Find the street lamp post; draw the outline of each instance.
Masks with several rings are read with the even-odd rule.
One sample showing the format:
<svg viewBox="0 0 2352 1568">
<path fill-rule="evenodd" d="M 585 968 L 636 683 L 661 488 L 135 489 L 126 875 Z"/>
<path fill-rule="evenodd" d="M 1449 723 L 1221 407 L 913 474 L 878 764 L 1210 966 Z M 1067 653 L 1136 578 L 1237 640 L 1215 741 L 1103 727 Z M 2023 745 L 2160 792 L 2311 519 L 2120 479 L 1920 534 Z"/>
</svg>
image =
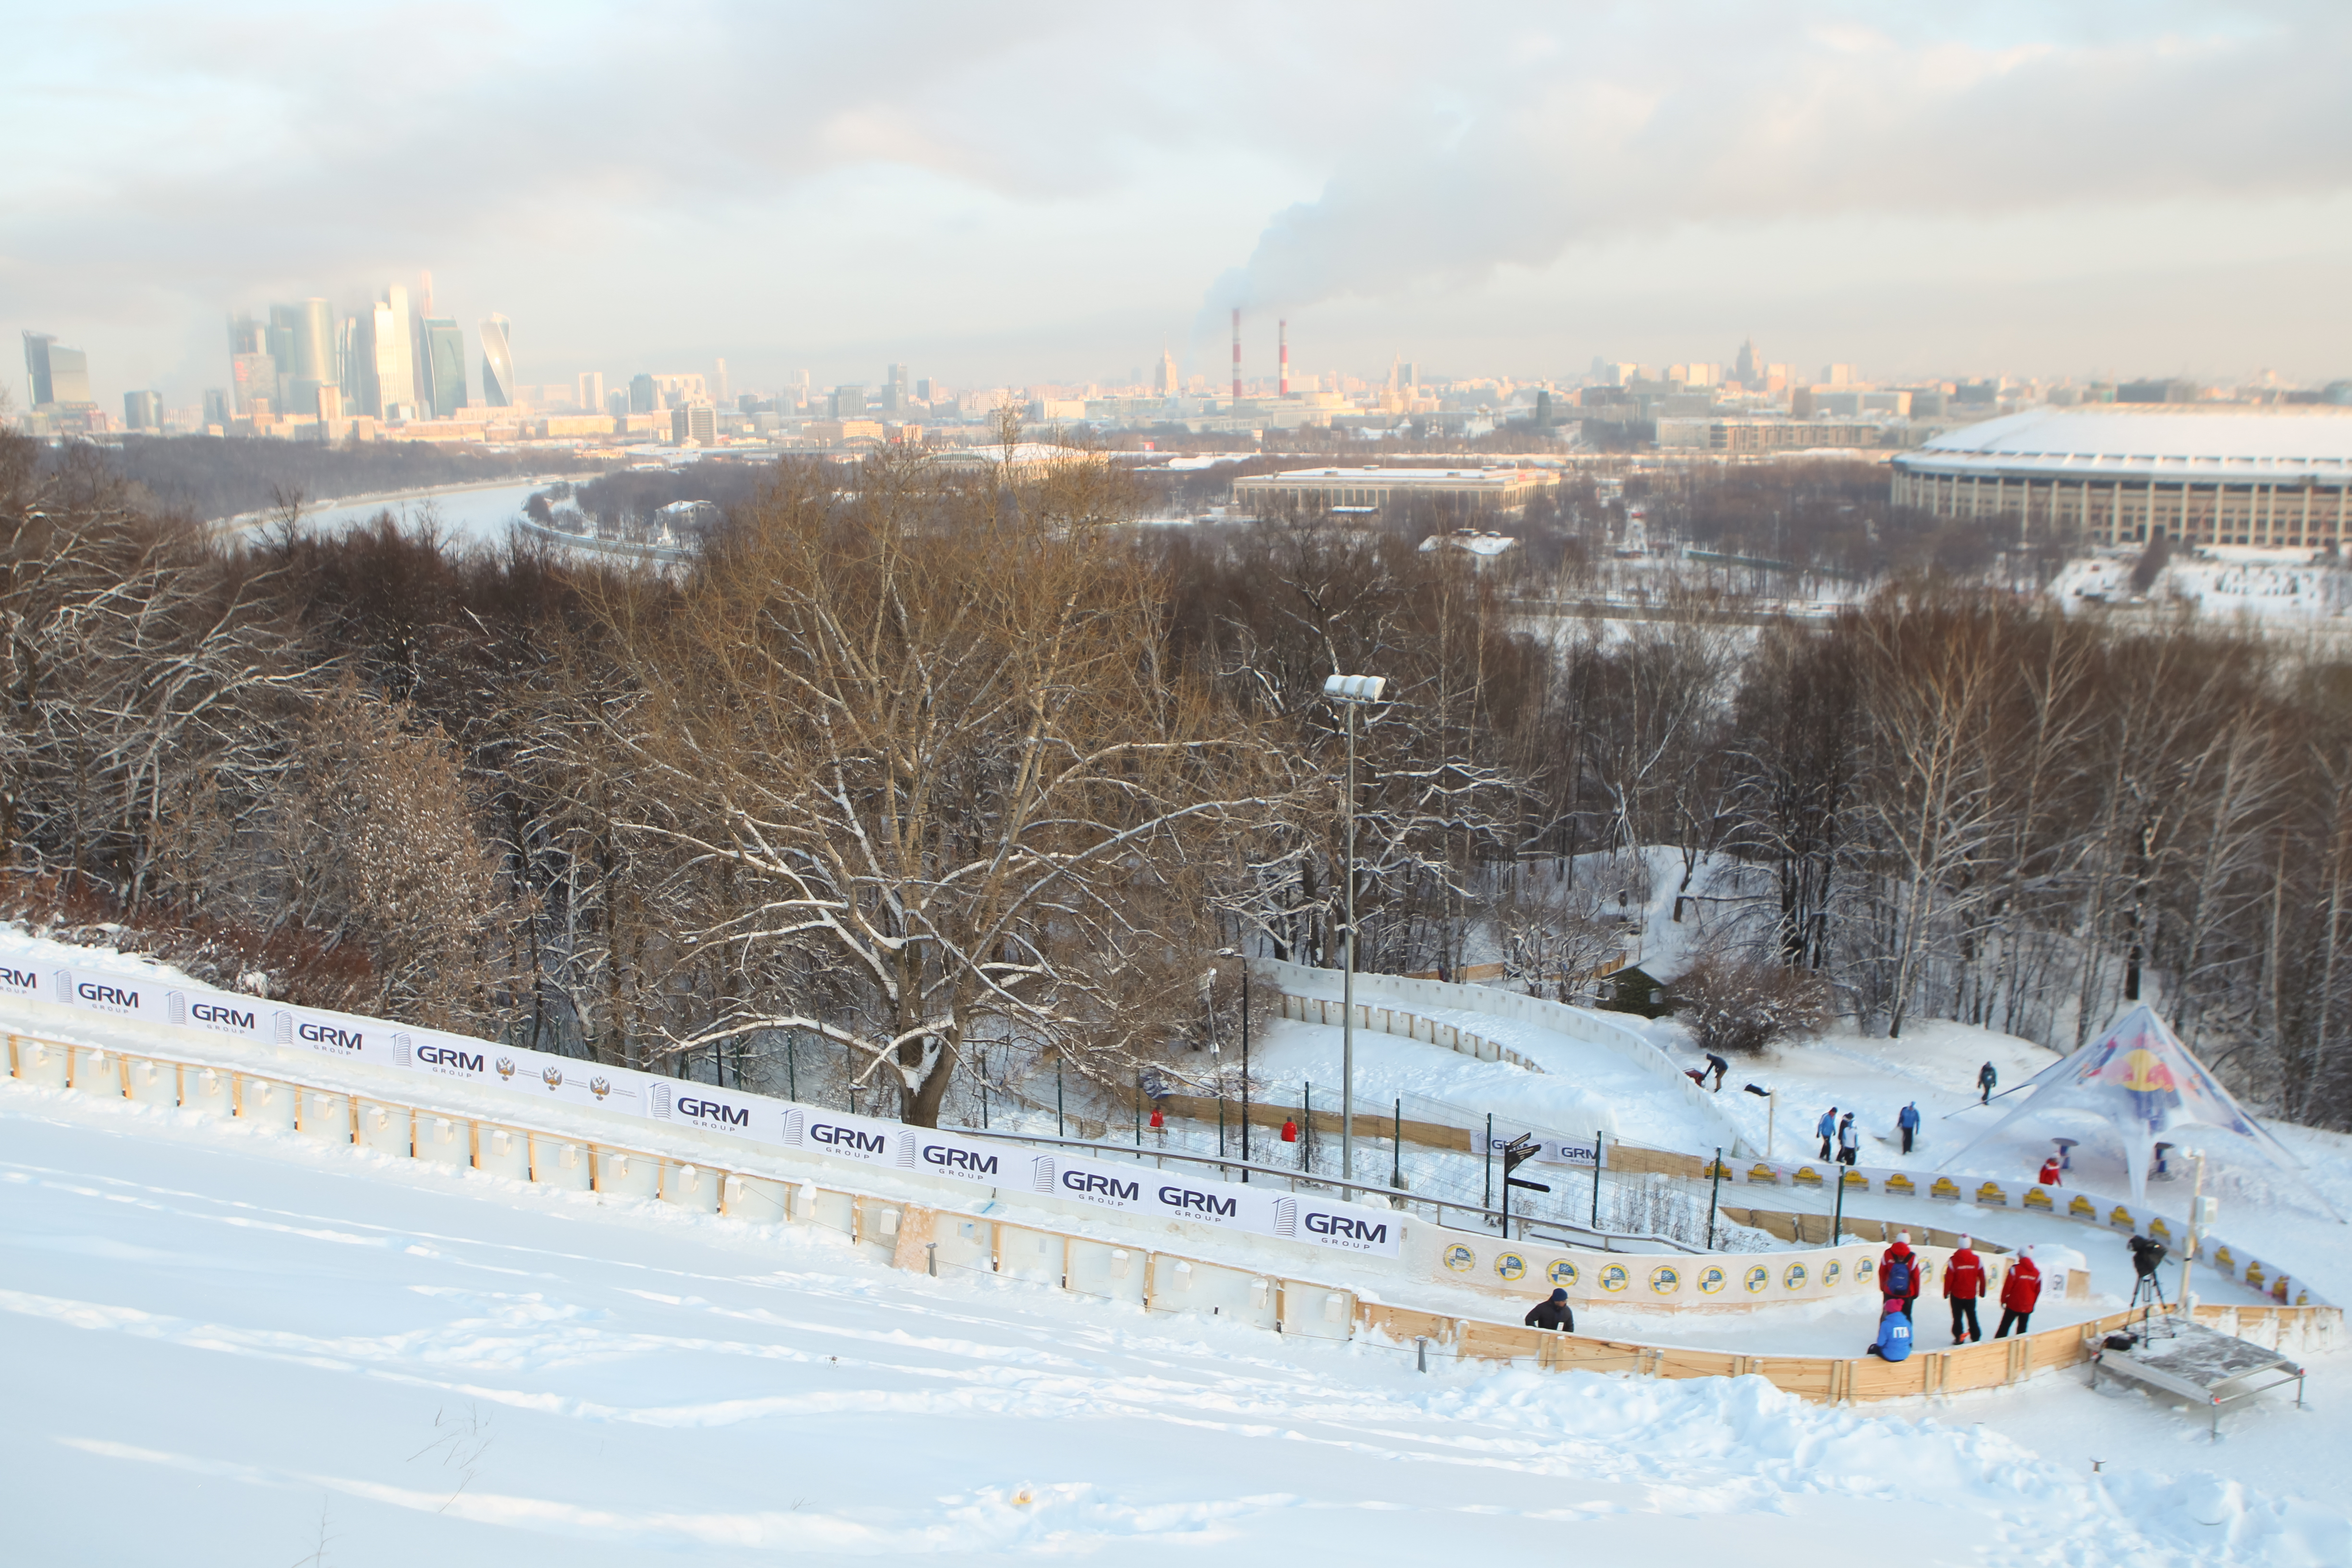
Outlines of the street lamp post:
<svg viewBox="0 0 2352 1568">
<path fill-rule="evenodd" d="M 1324 684 L 1324 695 L 1343 706 L 1347 713 L 1347 792 L 1344 921 L 1342 934 L 1343 968 L 1343 1074 L 1341 1116 L 1343 1180 L 1352 1182 L 1353 983 L 1357 956 L 1355 836 L 1357 809 L 1355 770 L 1357 708 L 1380 700 L 1385 685 L 1384 677 L 1333 675 Z"/>
</svg>

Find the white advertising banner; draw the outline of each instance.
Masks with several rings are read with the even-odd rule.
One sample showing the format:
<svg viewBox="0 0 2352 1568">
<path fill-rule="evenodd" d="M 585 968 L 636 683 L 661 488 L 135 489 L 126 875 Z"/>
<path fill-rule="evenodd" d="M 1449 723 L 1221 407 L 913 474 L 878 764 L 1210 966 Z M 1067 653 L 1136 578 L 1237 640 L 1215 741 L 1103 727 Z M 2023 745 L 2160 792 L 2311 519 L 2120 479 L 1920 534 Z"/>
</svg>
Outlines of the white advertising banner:
<svg viewBox="0 0 2352 1568">
<path fill-rule="evenodd" d="M 1140 1162 L 1098 1159 L 836 1112 L 770 1097 L 362 1017 L 289 1005 L 143 974 L 113 972 L 89 961 L 59 968 L 54 953 L 0 940 L 0 997 L 46 1001 L 99 1014 L 255 1044 L 274 1045 L 496 1089 L 522 1097 L 610 1109 L 660 1122 L 719 1132 L 867 1166 L 945 1177 L 983 1187 L 1021 1189 L 1101 1209 L 1185 1221 L 1390 1258 L 1399 1255 L 1402 1216 L 1396 1212 L 1153 1168 Z M 1593 1150 L 1564 1151 L 1566 1163 L 1592 1163 Z"/>
</svg>

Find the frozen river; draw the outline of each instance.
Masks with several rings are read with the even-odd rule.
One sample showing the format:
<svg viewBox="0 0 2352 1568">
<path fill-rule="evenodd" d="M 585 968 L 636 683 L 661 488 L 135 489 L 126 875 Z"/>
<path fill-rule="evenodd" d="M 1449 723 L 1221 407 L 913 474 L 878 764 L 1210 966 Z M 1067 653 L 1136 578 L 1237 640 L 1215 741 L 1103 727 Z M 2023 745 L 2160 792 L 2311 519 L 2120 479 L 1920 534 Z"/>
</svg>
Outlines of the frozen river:
<svg viewBox="0 0 2352 1568">
<path fill-rule="evenodd" d="M 309 521 L 321 530 L 337 530 L 371 520 L 388 510 L 404 527 L 414 527 L 430 519 L 446 537 L 472 543 L 495 544 L 502 542 L 531 494 L 553 481 L 542 479 L 436 488 L 389 495 L 352 498 L 324 503 L 309 514 Z M 267 520 L 249 517 L 234 520 L 225 526 L 250 531 L 267 527 Z"/>
</svg>

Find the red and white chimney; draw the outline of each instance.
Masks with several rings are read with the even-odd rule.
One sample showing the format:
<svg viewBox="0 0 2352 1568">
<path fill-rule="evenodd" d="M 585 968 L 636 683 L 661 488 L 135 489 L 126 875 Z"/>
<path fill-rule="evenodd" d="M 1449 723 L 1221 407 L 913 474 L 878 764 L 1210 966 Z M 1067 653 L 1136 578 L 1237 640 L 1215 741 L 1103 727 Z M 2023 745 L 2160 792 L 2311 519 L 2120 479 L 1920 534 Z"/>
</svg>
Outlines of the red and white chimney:
<svg viewBox="0 0 2352 1568">
<path fill-rule="evenodd" d="M 1287 397 L 1290 392 L 1289 376 L 1289 363 L 1286 340 L 1286 320 L 1278 321 L 1278 346 L 1279 377 L 1278 384 L 1279 396 Z"/>
<path fill-rule="evenodd" d="M 1232 399 L 1237 403 L 1242 397 L 1242 365 L 1241 310 L 1236 306 L 1232 313 Z"/>
</svg>

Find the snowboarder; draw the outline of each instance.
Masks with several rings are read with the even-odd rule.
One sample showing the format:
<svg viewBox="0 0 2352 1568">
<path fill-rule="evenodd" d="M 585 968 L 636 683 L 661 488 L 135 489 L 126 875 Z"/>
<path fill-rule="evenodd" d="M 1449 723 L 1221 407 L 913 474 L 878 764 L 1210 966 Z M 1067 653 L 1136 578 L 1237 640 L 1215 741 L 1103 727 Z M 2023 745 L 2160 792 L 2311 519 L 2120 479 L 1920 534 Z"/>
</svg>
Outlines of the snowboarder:
<svg viewBox="0 0 2352 1568">
<path fill-rule="evenodd" d="M 1922 1284 L 1923 1264 L 1911 1248 L 1909 1233 L 1903 1230 L 1883 1254 L 1878 1268 L 1879 1287 L 1882 1296 L 1891 1303 L 1898 1302 L 1906 1318 L 1910 1319 Z"/>
<path fill-rule="evenodd" d="M 1977 1080 L 1981 1095 L 1980 1104 L 1988 1104 L 1991 1094 L 1997 1084 L 1998 1079 L 1993 1064 L 1988 1061 L 1981 1066 Z"/>
<path fill-rule="evenodd" d="M 1816 1131 L 1821 1140 L 1820 1158 L 1825 1162 L 1832 1158 L 1832 1143 L 1837 1132 L 1838 1108 L 1832 1106 L 1823 1115 L 1817 1125 Z"/>
<path fill-rule="evenodd" d="M 1839 1146 L 1838 1162 L 1850 1167 L 1857 1164 L 1860 1135 L 1854 1121 L 1854 1113 L 1848 1111 L 1839 1123 L 1837 1132 Z"/>
<path fill-rule="evenodd" d="M 1999 1297 L 2005 1310 L 1994 1338 L 2007 1337 L 2013 1326 L 2021 1336 L 2029 1331 L 2030 1318 L 2037 1303 L 2042 1286 L 2042 1275 L 2028 1246 L 2009 1271 Z"/>
<path fill-rule="evenodd" d="M 1555 1289 L 1548 1300 L 1538 1304 L 1527 1313 L 1524 1321 L 1528 1326 L 1573 1333 L 1574 1319 L 1565 1289 Z"/>
<path fill-rule="evenodd" d="M 1904 1310 L 1904 1303 L 1891 1298 L 1885 1300 L 1875 1340 L 1866 1350 L 1867 1354 L 1876 1355 L 1888 1362 L 1901 1362 L 1906 1360 L 1912 1350 L 1912 1325 Z"/>
<path fill-rule="evenodd" d="M 1915 1141 L 1922 1124 L 1922 1118 L 1915 1101 L 1906 1104 L 1897 1117 L 1902 1152 L 1906 1155 L 1913 1152 Z"/>
<path fill-rule="evenodd" d="M 1719 1094 L 1727 1070 L 1727 1061 L 1719 1055 L 1710 1052 L 1706 1054 L 1706 1072 L 1712 1074 L 1714 1080 L 1713 1090 Z M 1703 1083 L 1706 1073 L 1701 1075 Z"/>
<path fill-rule="evenodd" d="M 1958 1238 L 1958 1246 L 1946 1265 L 1944 1292 L 1949 1306 L 1955 1345 L 1980 1342 L 1982 1335 L 1977 1314 L 1977 1300 L 1986 1292 L 1986 1274 L 1981 1257 L 1972 1249 L 1972 1238 L 1964 1235 Z"/>
<path fill-rule="evenodd" d="M 2036 1179 L 2038 1184 L 2047 1186 L 2058 1186 L 2063 1184 L 2060 1157 L 2053 1153 L 2046 1159 Z"/>
</svg>

